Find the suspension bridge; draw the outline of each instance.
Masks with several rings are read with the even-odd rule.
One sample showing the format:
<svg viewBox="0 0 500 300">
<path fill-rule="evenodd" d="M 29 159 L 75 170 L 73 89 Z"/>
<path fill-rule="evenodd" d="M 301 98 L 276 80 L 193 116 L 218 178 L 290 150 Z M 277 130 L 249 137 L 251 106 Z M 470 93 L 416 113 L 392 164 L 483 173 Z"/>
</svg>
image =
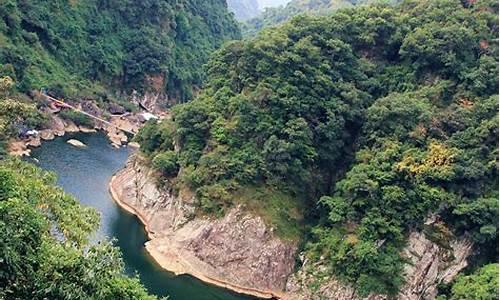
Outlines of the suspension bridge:
<svg viewBox="0 0 500 300">
<path fill-rule="evenodd" d="M 42 90 L 41 93 L 42 96 L 57 107 L 66 108 L 71 109 L 86 116 L 116 129 L 130 134 L 135 136 L 136 132 L 123 128 L 104 119 L 86 112 L 85 111 L 63 101 L 64 100 L 57 99 L 53 97 L 48 95 L 47 93 Z"/>
</svg>

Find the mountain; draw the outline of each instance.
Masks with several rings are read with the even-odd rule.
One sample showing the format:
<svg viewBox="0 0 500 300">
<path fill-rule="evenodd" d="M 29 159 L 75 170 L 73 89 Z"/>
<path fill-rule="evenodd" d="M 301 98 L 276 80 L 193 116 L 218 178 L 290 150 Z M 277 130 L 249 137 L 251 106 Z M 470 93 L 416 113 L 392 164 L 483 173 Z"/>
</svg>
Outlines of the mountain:
<svg viewBox="0 0 500 300">
<path fill-rule="evenodd" d="M 419 291 L 405 290 L 405 269 L 418 267 L 419 252 L 404 251 L 417 245 L 429 245 L 443 254 L 443 260 L 461 271 L 468 263 L 470 271 L 498 260 L 498 9 L 496 1 L 463 2 L 458 1 L 412 0 L 394 6 L 386 4 L 364 5 L 341 10 L 324 17 L 304 16 L 262 32 L 254 38 L 227 44 L 213 55 L 207 67 L 206 86 L 193 101 L 174 107 L 171 119 L 148 124 L 137 136 L 142 154 L 156 170 L 158 179 L 165 190 L 189 196 L 189 205 L 196 205 L 194 216 L 207 215 L 215 219 L 222 218 L 235 207 L 244 208 L 260 216 L 283 241 L 303 245 L 301 258 L 311 263 L 302 273 L 317 275 L 308 286 L 312 292 L 324 293 L 320 285 L 336 279 L 355 290 L 346 300 L 381 293 L 395 298 L 399 293 L 414 293 L 410 299 L 426 299 L 428 285 L 417 287 Z M 433 296 L 438 293 L 437 287 L 451 282 L 453 275 L 441 280 L 426 268 L 418 270 L 431 281 Z M 453 263 L 457 239 L 464 240 L 468 258 Z M 329 297 L 318 295 L 302 299 L 324 299 Z M 464 289 L 457 286 L 452 293 L 460 294 Z M 214 248 L 225 242 L 218 238 Z M 494 283 L 490 275 L 483 281 Z"/>
<path fill-rule="evenodd" d="M 262 29 L 265 28 L 277 25 L 294 17 L 295 16 L 303 13 L 315 15 L 322 15 L 330 13 L 334 10 L 360 4 L 365 4 L 373 1 L 367 0 L 291 0 L 286 5 L 279 7 L 271 7 L 267 8 L 260 14 L 256 17 L 246 21 L 242 25 L 242 29 L 244 36 L 253 36 Z"/>
<path fill-rule="evenodd" d="M 240 21 L 244 21 L 254 17 L 258 15 L 259 13 L 259 3 L 255 0 L 227 0 L 228 8 L 234 13 L 237 20 Z"/>
<path fill-rule="evenodd" d="M 34 165 L 8 156 L 6 152 L 7 141 L 19 137 L 23 128 L 38 129 L 51 127 L 55 118 L 46 101 L 38 101 L 37 90 L 44 88 L 48 93 L 72 103 L 85 103 L 99 113 L 117 100 L 130 105 L 127 95 L 152 92 L 179 101 L 188 100 L 202 83 L 204 76 L 202 68 L 211 52 L 228 40 L 241 37 L 238 27 L 223 0 L 178 0 L 174 1 L 154 0 L 99 0 L 78 1 L 56 0 L 47 1 L 1 0 L 0 5 L 0 257 L 0 299 L 131 299 L 152 300 L 159 299 L 148 294 L 138 277 L 127 275 L 120 251 L 112 242 L 103 240 L 96 243 L 96 231 L 99 227 L 99 215 L 96 210 L 82 205 L 72 196 L 63 192 L 56 184 L 54 173 L 41 170 Z M 74 115 L 81 120 L 86 116 L 65 110 L 60 112 L 58 119 L 65 113 Z"/>
<path fill-rule="evenodd" d="M 8 75 L 15 80 L 18 90 L 24 93 L 44 87 L 55 95 L 76 99 L 82 97 L 102 99 L 106 91 L 112 90 L 129 93 L 133 90 L 141 92 L 150 90 L 166 94 L 179 101 L 190 99 L 194 86 L 201 85 L 203 74 L 201 67 L 207 60 L 209 54 L 227 40 L 239 38 L 240 34 L 236 24 L 228 11 L 224 0 L 181 0 L 173 2 L 158 0 L 135 1 L 129 0 L 103 1 L 68 1 L 64 0 L 44 1 L 31 1 L 10 0 L 0 2 L 0 77 Z"/>
<path fill-rule="evenodd" d="M 259 7 L 261 10 L 265 8 L 271 7 L 275 7 L 287 4 L 291 0 L 258 0 L 259 6 Z"/>
</svg>

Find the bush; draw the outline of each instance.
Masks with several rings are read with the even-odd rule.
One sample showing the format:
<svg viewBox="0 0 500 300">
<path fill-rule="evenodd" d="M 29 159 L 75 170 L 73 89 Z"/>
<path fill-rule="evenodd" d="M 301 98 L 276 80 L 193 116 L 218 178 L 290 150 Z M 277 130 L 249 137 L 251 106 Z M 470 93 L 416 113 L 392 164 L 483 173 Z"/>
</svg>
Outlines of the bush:
<svg viewBox="0 0 500 300">
<path fill-rule="evenodd" d="M 177 154 L 173 151 L 165 151 L 167 152 L 162 152 L 156 155 L 153 159 L 153 164 L 154 168 L 158 170 L 168 177 L 172 176 L 176 176 L 179 170 L 179 166 L 177 162 Z"/>
<path fill-rule="evenodd" d="M 68 120 L 73 122 L 78 126 L 94 127 L 94 121 L 89 117 L 81 113 L 77 112 L 73 110 L 62 110 L 59 114 L 63 119 Z"/>
</svg>

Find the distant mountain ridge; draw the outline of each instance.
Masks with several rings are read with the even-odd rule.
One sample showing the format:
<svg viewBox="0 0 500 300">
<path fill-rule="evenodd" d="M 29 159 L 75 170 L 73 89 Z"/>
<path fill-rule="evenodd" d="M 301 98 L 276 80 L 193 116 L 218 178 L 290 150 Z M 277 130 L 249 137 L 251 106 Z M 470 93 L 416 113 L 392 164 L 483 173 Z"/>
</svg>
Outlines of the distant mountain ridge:
<svg viewBox="0 0 500 300">
<path fill-rule="evenodd" d="M 250 19 L 243 23 L 242 30 L 244 36 L 252 36 L 264 28 L 276 25 L 286 21 L 301 13 L 307 13 L 315 15 L 320 15 L 327 14 L 337 9 L 349 7 L 355 5 L 372 3 L 376 1 L 370 0 L 293 0 L 284 6 L 266 8 L 262 13 L 254 18 Z M 397 2 L 394 0 L 384 1 L 387 2 Z"/>
<path fill-rule="evenodd" d="M 277 7 L 282 5 L 286 5 L 291 0 L 257 0 L 259 4 L 259 9 L 263 10 L 265 8 L 273 7 Z"/>
<path fill-rule="evenodd" d="M 227 0 L 227 4 L 230 11 L 234 12 L 235 18 L 239 21 L 244 21 L 256 17 L 260 13 L 259 8 L 259 4 L 257 0 Z"/>
</svg>

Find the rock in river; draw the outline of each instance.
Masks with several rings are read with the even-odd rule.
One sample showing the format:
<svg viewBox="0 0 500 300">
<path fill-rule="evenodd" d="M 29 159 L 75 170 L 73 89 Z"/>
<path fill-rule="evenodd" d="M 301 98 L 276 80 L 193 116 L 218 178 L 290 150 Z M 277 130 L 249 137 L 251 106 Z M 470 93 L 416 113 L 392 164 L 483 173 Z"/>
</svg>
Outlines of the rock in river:
<svg viewBox="0 0 500 300">
<path fill-rule="evenodd" d="M 66 142 L 76 147 L 81 148 L 86 147 L 86 145 L 82 142 L 78 140 L 74 139 L 71 139 Z"/>
</svg>

